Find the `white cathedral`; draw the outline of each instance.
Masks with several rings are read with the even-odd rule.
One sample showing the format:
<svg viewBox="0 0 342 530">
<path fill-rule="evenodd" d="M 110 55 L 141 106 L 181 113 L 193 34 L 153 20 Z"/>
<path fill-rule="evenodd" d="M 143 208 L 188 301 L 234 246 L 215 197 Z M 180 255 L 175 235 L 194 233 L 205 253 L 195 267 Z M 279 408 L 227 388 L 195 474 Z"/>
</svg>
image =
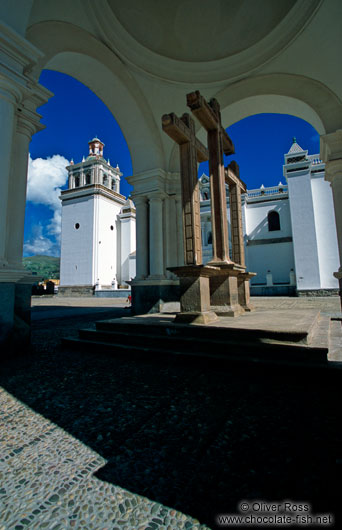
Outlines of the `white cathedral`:
<svg viewBox="0 0 342 530">
<path fill-rule="evenodd" d="M 337 238 L 332 193 L 330 183 L 324 180 L 325 164 L 320 160 L 319 155 L 311 155 L 300 147 L 294 138 L 289 152 L 284 155 L 283 176 L 286 183 L 279 182 L 278 186 L 248 190 L 242 197 L 242 216 L 247 270 L 258 273 L 251 281 L 251 295 L 317 295 L 338 293 L 338 281 L 332 274 L 338 269 L 339 261 Z M 204 174 L 200 179 L 202 237 L 204 262 L 209 261 L 212 254 L 210 212 L 210 186 L 208 177 Z M 230 218 L 229 195 L 227 194 L 228 219 Z"/>
<path fill-rule="evenodd" d="M 103 157 L 104 144 L 97 137 L 89 142 L 89 155 L 77 164 L 71 163 L 68 167 L 68 189 L 61 192 L 62 210 L 61 261 L 60 278 L 60 294 L 75 292 L 82 294 L 90 294 L 96 291 L 107 290 L 116 291 L 119 286 L 129 286 L 125 283 L 135 277 L 135 264 L 136 214 L 133 202 L 120 194 L 120 178 L 122 174 L 118 166 L 114 168 Z"/>
<path fill-rule="evenodd" d="M 251 295 L 302 295 L 337 294 L 338 282 L 333 273 L 338 269 L 339 261 L 332 193 L 330 183 L 324 180 L 325 164 L 319 159 L 319 155 L 309 155 L 307 150 L 303 150 L 294 139 L 289 152 L 284 155 L 283 177 L 286 183 L 279 182 L 278 186 L 249 190 L 242 197 L 242 216 L 247 270 L 258 273 L 251 281 Z M 80 163 L 68 166 L 68 189 L 61 193 L 62 208 L 61 280 L 60 293 L 77 292 L 87 294 L 97 291 L 118 294 L 117 286 L 127 286 L 126 282 L 135 277 L 136 243 L 135 208 L 133 202 L 120 194 L 120 171 L 118 167 L 114 168 L 103 157 L 103 143 L 95 137 L 89 144 L 89 156 Z M 199 179 L 203 253 L 204 262 L 208 262 L 212 256 L 210 210 L 210 184 L 208 176 L 204 175 Z M 227 192 L 227 212 L 230 219 L 229 195 Z"/>
</svg>

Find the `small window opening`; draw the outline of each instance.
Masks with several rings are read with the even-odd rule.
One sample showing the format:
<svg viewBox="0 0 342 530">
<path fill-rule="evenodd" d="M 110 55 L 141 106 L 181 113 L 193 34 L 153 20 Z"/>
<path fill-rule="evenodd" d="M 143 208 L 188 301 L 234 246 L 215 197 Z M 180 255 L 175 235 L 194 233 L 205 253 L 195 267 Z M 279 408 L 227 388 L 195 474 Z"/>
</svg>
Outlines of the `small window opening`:
<svg viewBox="0 0 342 530">
<path fill-rule="evenodd" d="M 271 231 L 276 231 L 280 230 L 280 220 L 279 213 L 275 211 L 272 211 L 268 213 L 268 230 Z"/>
</svg>

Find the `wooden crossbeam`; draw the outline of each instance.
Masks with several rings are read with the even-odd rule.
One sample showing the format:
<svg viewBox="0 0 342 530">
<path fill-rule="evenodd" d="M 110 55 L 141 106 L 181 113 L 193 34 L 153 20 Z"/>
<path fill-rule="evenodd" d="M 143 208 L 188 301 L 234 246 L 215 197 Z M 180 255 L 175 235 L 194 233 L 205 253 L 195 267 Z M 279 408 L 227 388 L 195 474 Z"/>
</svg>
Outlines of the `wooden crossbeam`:
<svg viewBox="0 0 342 530">
<path fill-rule="evenodd" d="M 173 113 L 162 115 L 162 128 L 179 146 L 189 142 L 193 141 L 196 152 L 198 162 L 203 162 L 208 160 L 209 156 L 208 150 L 195 136 L 194 126 L 193 131 L 191 126 L 193 122 L 188 114 L 184 114 L 181 119 L 179 118 Z M 186 121 L 190 122 L 190 127 L 186 126 Z"/>
<path fill-rule="evenodd" d="M 209 104 L 200 93 L 199 90 L 191 93 L 187 94 L 187 104 L 193 113 L 207 131 L 219 130 L 222 141 L 223 152 L 226 155 L 234 154 L 235 152 L 233 143 L 229 136 L 222 126 L 221 119 L 220 106 L 216 99 L 211 99 Z"/>
<path fill-rule="evenodd" d="M 232 161 L 225 169 L 225 180 L 228 185 L 232 183 L 240 187 L 242 193 L 246 193 L 247 191 L 247 187 L 245 183 L 240 179 L 239 174 L 239 168 L 238 164 L 234 161 Z"/>
</svg>

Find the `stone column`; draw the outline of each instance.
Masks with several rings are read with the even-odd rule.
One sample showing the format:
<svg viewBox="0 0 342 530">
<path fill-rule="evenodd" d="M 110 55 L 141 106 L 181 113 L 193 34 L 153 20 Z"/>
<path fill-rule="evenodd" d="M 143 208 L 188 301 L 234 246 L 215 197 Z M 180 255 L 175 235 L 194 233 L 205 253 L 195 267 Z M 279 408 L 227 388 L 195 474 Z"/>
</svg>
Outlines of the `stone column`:
<svg viewBox="0 0 342 530">
<path fill-rule="evenodd" d="M 92 166 L 90 170 L 91 174 L 91 184 L 96 184 L 98 183 L 97 178 L 97 173 L 96 169 L 98 169 L 94 166 Z"/>
<path fill-rule="evenodd" d="M 71 173 L 69 173 L 68 180 L 68 189 L 72 189 L 74 186 L 74 179 Z"/>
<path fill-rule="evenodd" d="M 7 231 L 7 225 L 9 186 L 11 174 L 11 164 L 12 144 L 15 125 L 15 105 L 19 96 L 15 90 L 12 91 L 7 82 L 1 82 L 0 87 L 0 120 L 1 124 L 0 149 L 1 170 L 0 187 L 0 268 L 7 265 L 6 253 Z"/>
<path fill-rule="evenodd" d="M 140 195 L 132 196 L 136 209 L 136 279 L 140 280 L 146 278 L 148 275 L 148 255 L 149 250 L 148 231 L 148 205 L 146 196 Z"/>
<path fill-rule="evenodd" d="M 25 208 L 26 204 L 27 173 L 28 163 L 29 144 L 33 135 L 36 131 L 36 128 L 32 122 L 23 116 L 21 111 L 18 117 L 16 131 L 14 137 L 13 146 L 12 165 L 11 178 L 9 186 L 9 205 L 14 204 L 9 209 L 7 221 L 8 222 L 7 245 L 7 258 L 10 265 L 16 268 L 22 268 L 22 263 L 24 236 Z"/>
<path fill-rule="evenodd" d="M 149 195 L 149 230 L 150 240 L 149 238 L 150 246 L 150 278 L 164 278 L 163 241 L 163 195 L 159 193 Z"/>
<path fill-rule="evenodd" d="M 176 222 L 177 220 L 175 195 L 168 195 L 165 199 L 165 220 L 166 242 L 165 250 L 166 252 L 166 267 L 173 267 L 178 265 L 177 258 L 177 230 L 175 230 Z M 171 272 L 167 270 L 166 275 L 168 278 L 175 277 Z"/>
<path fill-rule="evenodd" d="M 336 132 L 321 136 L 320 141 L 320 154 L 322 159 L 325 163 L 325 179 L 331 183 L 335 214 L 335 219 L 338 243 L 340 264 L 338 271 L 334 272 L 334 276 L 338 279 L 339 283 L 341 303 L 342 308 L 342 205 L 342 129 L 336 130 Z"/>
</svg>

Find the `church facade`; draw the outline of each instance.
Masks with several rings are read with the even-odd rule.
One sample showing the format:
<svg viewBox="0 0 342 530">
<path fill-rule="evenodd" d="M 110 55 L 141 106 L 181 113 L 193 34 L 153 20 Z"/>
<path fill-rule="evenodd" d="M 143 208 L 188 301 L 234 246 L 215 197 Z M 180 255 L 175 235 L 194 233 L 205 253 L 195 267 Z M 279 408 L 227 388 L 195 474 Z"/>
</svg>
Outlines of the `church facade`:
<svg viewBox="0 0 342 530">
<path fill-rule="evenodd" d="M 339 263 L 337 237 L 333 208 L 333 200 L 330 183 L 325 180 L 325 165 L 320 159 L 319 155 L 309 155 L 308 151 L 302 149 L 295 139 L 288 153 L 284 155 L 283 175 L 286 184 L 279 182 L 278 186 L 249 190 L 242 197 L 242 217 L 247 270 L 258 273 L 251 281 L 251 295 L 286 295 L 295 294 L 304 295 L 337 294 L 338 282 L 333 273 Z M 203 174 L 200 180 L 202 239 L 204 263 L 210 261 L 212 254 L 212 237 L 210 217 L 210 187 L 209 178 Z M 229 194 L 227 195 L 228 220 L 230 218 Z"/>
<path fill-rule="evenodd" d="M 242 219 L 247 270 L 258 273 L 251 280 L 251 295 L 304 295 L 337 294 L 338 282 L 333 273 L 338 263 L 338 249 L 331 188 L 325 178 L 325 165 L 317 155 L 311 155 L 294 140 L 289 152 L 284 155 L 283 177 L 285 183 L 280 182 L 277 186 L 248 190 L 242 197 Z M 68 166 L 68 189 L 61 193 L 62 207 L 61 275 L 60 294 L 73 292 L 89 294 L 98 291 L 116 291 L 119 285 L 128 287 L 126 282 L 136 278 L 136 217 L 134 203 L 120 194 L 120 170 L 111 166 L 103 157 L 104 144 L 95 137 L 89 144 L 89 155 L 79 163 Z M 209 177 L 203 174 L 199 180 L 203 259 L 204 264 L 212 258 L 212 238 Z M 230 220 L 230 200 L 227 186 L 227 216 Z"/>
<path fill-rule="evenodd" d="M 104 144 L 97 137 L 89 142 L 89 155 L 79 163 L 68 166 L 68 189 L 61 192 L 62 211 L 60 294 L 66 294 L 73 292 L 88 294 L 96 290 L 115 290 L 120 286 L 127 286 L 126 282 L 135 276 L 135 210 L 133 202 L 120 194 L 120 178 L 122 174 L 118 166 L 114 168 L 103 157 Z"/>
</svg>

